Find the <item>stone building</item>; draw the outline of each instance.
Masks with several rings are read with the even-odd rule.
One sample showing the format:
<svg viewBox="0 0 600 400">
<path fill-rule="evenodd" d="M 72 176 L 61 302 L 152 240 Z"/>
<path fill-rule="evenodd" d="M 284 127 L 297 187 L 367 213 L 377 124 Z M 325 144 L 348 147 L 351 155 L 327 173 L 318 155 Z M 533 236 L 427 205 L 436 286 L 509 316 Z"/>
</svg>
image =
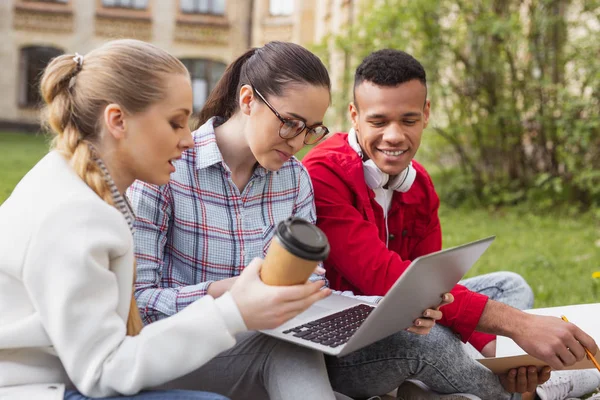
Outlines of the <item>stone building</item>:
<svg viewBox="0 0 600 400">
<path fill-rule="evenodd" d="M 308 47 L 326 37 L 330 33 L 337 33 L 353 19 L 354 0 L 1 0 L 0 6 L 0 57 L 0 127 L 37 127 L 39 115 L 38 80 L 41 72 L 50 59 L 65 52 L 84 54 L 108 40 L 116 38 L 134 38 L 154 43 L 181 59 L 189 69 L 193 78 L 194 108 L 201 107 L 209 92 L 224 71 L 226 65 L 250 47 L 259 46 L 271 40 L 291 41 Z M 345 64 L 344 57 L 331 52 L 328 59 L 335 88 L 341 78 L 340 74 Z"/>
</svg>

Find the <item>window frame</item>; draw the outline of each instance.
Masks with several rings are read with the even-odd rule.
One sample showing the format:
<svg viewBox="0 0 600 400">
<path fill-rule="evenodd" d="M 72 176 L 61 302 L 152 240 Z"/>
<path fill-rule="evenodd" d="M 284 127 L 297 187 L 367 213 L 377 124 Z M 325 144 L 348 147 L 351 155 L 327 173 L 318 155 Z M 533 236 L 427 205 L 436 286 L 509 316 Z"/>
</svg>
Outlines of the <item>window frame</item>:
<svg viewBox="0 0 600 400">
<path fill-rule="evenodd" d="M 52 14 L 61 14 L 72 15 L 72 0 L 16 0 L 14 6 L 15 10 L 20 11 L 38 12 Z"/>
<path fill-rule="evenodd" d="M 135 3 L 140 0 L 110 0 L 119 4 L 114 5 L 109 5 L 105 4 L 105 0 L 100 0 L 100 3 L 103 9 L 120 9 L 140 11 L 145 11 L 149 9 L 150 3 L 149 5 L 150 0 L 141 0 L 144 1 L 145 3 L 143 7 L 141 7 L 135 6 Z M 134 5 L 132 6 L 126 6 L 121 3 L 125 1 L 126 1 L 134 3 Z"/>
<path fill-rule="evenodd" d="M 205 0 L 208 2 L 207 11 L 199 11 L 199 2 L 202 0 L 188 0 L 194 2 L 195 6 L 193 11 L 187 11 L 183 9 L 183 0 L 179 0 L 178 5 L 178 9 L 180 14 L 185 15 L 204 15 L 225 16 L 227 9 L 227 0 Z M 214 12 L 214 6 L 218 1 L 222 1 L 223 5 L 222 12 Z"/>
<path fill-rule="evenodd" d="M 295 5 L 295 1 L 293 0 L 269 0 L 268 3 L 268 15 L 272 17 L 291 17 L 294 13 Z M 277 3 L 281 3 L 281 1 L 287 1 L 291 2 L 292 7 L 290 12 L 288 13 L 274 13 L 273 14 L 271 5 L 275 2 Z"/>
<path fill-rule="evenodd" d="M 227 64 L 218 60 L 199 57 L 186 57 L 179 59 L 185 66 L 188 69 L 193 86 L 195 80 L 204 80 L 206 83 L 206 91 L 203 98 L 206 100 L 218 81 L 222 76 L 227 66 Z M 204 63 L 204 77 L 199 77 L 194 75 L 196 69 L 195 64 L 200 62 Z M 198 111 L 203 105 L 204 103 L 197 108 L 194 103 L 194 111 Z M 213 76 L 220 68 L 221 72 L 219 76 Z"/>
<path fill-rule="evenodd" d="M 52 59 L 65 53 L 63 49 L 54 46 L 36 45 L 27 45 L 19 48 L 19 70 L 17 102 L 19 108 L 28 109 L 35 109 L 42 105 L 43 101 L 39 92 L 39 86 L 41 77 L 44 70 L 48 64 Z M 33 52 L 47 51 L 47 61 L 42 62 L 42 57 L 37 57 L 35 61 L 36 71 L 30 70 L 32 63 L 31 61 Z"/>
</svg>

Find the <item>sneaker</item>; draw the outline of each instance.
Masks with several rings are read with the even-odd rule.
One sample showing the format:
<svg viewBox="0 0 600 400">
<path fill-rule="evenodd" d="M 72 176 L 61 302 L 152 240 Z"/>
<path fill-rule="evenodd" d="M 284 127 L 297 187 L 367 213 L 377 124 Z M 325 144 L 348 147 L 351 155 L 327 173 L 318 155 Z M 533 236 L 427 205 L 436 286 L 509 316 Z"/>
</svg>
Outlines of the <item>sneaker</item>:
<svg viewBox="0 0 600 400">
<path fill-rule="evenodd" d="M 418 381 L 407 380 L 398 388 L 397 399 L 404 400 L 481 400 L 480 398 L 474 395 L 461 393 L 451 394 L 441 394 L 430 391 L 425 385 Z"/>
<path fill-rule="evenodd" d="M 589 369 L 585 370 L 561 371 L 553 371 L 549 380 L 537 388 L 536 392 L 541 400 L 563 400 L 572 397 L 577 398 L 595 391 L 600 385 L 600 373 L 594 369 Z"/>
</svg>

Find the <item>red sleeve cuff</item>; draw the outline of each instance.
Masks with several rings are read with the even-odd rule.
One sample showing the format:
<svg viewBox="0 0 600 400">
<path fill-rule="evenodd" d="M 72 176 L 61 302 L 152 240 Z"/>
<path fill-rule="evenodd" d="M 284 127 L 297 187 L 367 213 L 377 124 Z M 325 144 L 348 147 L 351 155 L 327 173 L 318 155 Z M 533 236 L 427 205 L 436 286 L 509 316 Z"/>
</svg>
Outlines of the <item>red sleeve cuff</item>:
<svg viewBox="0 0 600 400">
<path fill-rule="evenodd" d="M 453 330 L 460 335 L 462 341 L 466 343 L 470 339 L 474 332 L 488 300 L 488 296 L 473 292 L 464 293 L 465 297 L 462 302 L 463 307 L 460 310 L 456 318 L 452 327 Z"/>
<path fill-rule="evenodd" d="M 480 353 L 484 347 L 490 342 L 496 339 L 496 335 L 475 331 L 471 336 L 469 339 L 469 343 L 475 347 Z"/>
</svg>

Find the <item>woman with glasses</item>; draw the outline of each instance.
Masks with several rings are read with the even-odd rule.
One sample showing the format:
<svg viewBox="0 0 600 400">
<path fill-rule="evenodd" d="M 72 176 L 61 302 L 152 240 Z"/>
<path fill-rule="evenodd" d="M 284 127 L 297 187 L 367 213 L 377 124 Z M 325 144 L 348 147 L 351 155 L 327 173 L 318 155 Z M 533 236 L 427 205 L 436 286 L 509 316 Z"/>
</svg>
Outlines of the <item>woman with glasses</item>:
<svg viewBox="0 0 600 400">
<path fill-rule="evenodd" d="M 264 256 L 278 222 L 294 215 L 315 222 L 312 186 L 306 170 L 293 156 L 306 144 L 316 143 L 328 133 L 322 121 L 330 102 L 330 80 L 326 69 L 317 57 L 302 47 L 291 43 L 271 42 L 263 47 L 246 52 L 229 66 L 211 94 L 199 115 L 199 127 L 193 132 L 194 146 L 175 162 L 176 171 L 167 185 L 157 186 L 137 181 L 128 192 L 137 216 L 135 241 L 137 262 L 136 298 L 145 324 L 176 314 L 203 296 L 219 297 L 231 288 L 244 268 L 253 258 Z M 323 399 L 334 398 L 321 354 L 253 332 L 238 335 L 236 345 L 184 379 L 172 383 L 169 387 L 204 389 L 224 394 L 234 399 Z"/>
</svg>

